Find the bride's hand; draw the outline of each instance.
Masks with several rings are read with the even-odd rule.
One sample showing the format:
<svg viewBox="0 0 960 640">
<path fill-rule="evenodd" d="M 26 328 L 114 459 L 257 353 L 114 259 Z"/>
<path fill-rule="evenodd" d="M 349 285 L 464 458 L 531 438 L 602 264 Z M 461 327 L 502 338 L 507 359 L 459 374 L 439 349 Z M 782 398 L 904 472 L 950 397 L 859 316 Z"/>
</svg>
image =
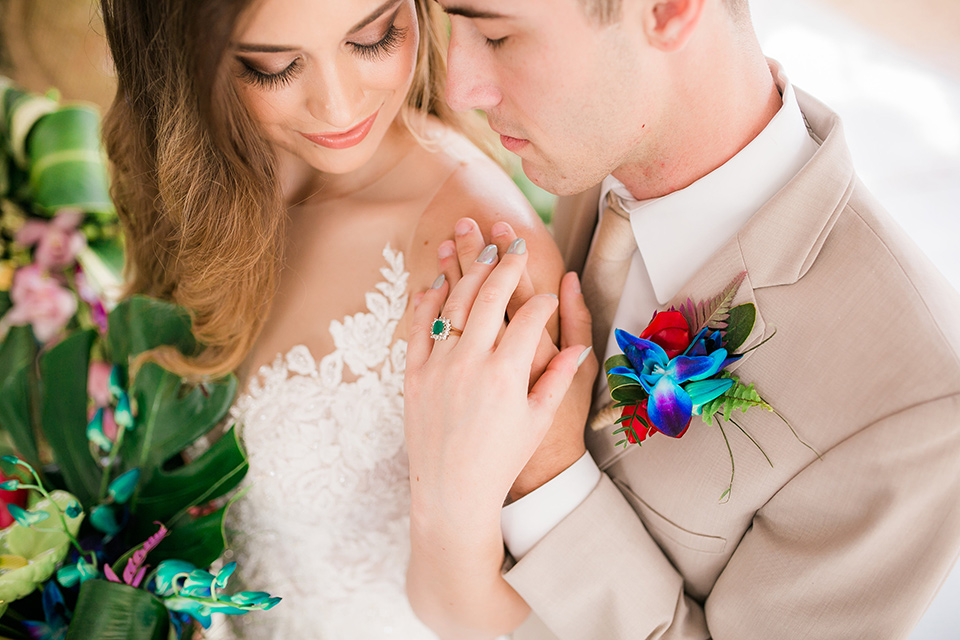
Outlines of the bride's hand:
<svg viewBox="0 0 960 640">
<path fill-rule="evenodd" d="M 585 451 L 583 434 L 588 415 L 598 363 L 594 354 L 589 354 L 579 369 L 573 383 L 568 391 L 549 431 L 515 482 L 509 493 L 510 500 L 516 500 L 549 481 L 576 461 Z M 469 268 L 484 247 L 484 237 L 474 220 L 466 218 L 458 222 L 454 241 L 448 241 L 438 248 L 438 268 L 452 288 Z M 575 344 L 589 344 L 592 335 L 590 314 L 583 301 L 579 280 L 575 273 L 567 273 L 560 284 L 559 343 L 562 349 Z M 537 380 L 548 364 L 558 353 L 554 338 L 545 330 L 539 342 L 531 373 L 531 385 Z M 516 310 L 535 294 L 535 288 L 526 269 L 507 306 L 507 318 L 511 320 Z M 494 224 L 490 230 L 490 237 L 503 255 L 517 236 L 509 223 L 501 221 Z"/>
<path fill-rule="evenodd" d="M 408 446 L 414 512 L 430 521 L 440 519 L 465 525 L 489 525 L 489 518 L 498 518 L 504 498 L 547 432 L 577 370 L 578 360 L 586 348 L 580 343 L 563 349 L 549 361 L 531 389 L 527 384 L 545 325 L 557 307 L 557 298 L 549 294 L 534 295 L 517 309 L 498 342 L 506 309 L 525 272 L 527 257 L 522 239 L 498 260 L 494 252 L 491 264 L 473 261 L 446 299 L 450 284 L 446 282 L 422 296 L 415 311 L 408 346 L 405 385 L 405 427 Z M 441 314 L 464 333 L 436 342 L 429 337 L 432 321 Z"/>
</svg>

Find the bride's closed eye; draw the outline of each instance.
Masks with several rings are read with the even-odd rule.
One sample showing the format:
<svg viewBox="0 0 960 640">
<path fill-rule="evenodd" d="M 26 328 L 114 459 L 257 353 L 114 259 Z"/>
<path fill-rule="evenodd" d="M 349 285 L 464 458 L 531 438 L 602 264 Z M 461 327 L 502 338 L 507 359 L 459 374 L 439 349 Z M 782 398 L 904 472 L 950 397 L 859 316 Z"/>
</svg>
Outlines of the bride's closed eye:
<svg viewBox="0 0 960 640">
<path fill-rule="evenodd" d="M 260 70 L 253 63 L 241 57 L 237 57 L 242 66 L 239 76 L 245 81 L 261 88 L 270 89 L 275 89 L 285 86 L 300 72 L 302 65 L 300 57 L 295 58 L 289 65 L 279 72 L 271 73 Z M 354 50 L 360 57 L 369 60 L 383 59 L 395 53 L 401 46 L 406 39 L 408 32 L 407 27 L 399 27 L 392 21 L 383 36 L 374 42 L 368 44 L 360 42 L 349 42 L 348 46 Z"/>
<path fill-rule="evenodd" d="M 387 57 L 395 52 L 400 47 L 407 37 L 408 29 L 396 26 L 395 22 L 391 24 L 381 39 L 371 44 L 367 44 L 352 42 L 348 44 L 362 57 L 368 59 L 381 59 Z"/>
<path fill-rule="evenodd" d="M 242 65 L 240 74 L 241 79 L 259 87 L 269 89 L 275 89 L 286 85 L 297 75 L 301 68 L 300 57 L 293 60 L 288 66 L 281 71 L 274 73 L 267 73 L 257 69 L 249 62 L 242 58 L 238 58 Z"/>
</svg>

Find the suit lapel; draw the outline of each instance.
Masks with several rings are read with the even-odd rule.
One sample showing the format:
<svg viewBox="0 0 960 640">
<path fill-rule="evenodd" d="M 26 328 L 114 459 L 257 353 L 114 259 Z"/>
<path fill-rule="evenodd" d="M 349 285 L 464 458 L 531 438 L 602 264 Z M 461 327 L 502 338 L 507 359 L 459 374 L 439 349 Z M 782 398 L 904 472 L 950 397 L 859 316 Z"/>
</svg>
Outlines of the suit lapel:
<svg viewBox="0 0 960 640">
<path fill-rule="evenodd" d="M 734 306 L 746 303 L 754 304 L 757 311 L 756 323 L 738 352 L 748 351 L 770 336 L 772 329 L 767 323 L 756 293 L 764 288 L 794 284 L 810 269 L 855 187 L 855 175 L 839 118 L 826 107 L 802 91 L 797 91 L 798 100 L 813 137 L 822 145 L 804 168 L 777 194 L 760 209 L 736 235 L 709 260 L 664 308 L 678 307 L 689 299 L 697 302 L 717 296 L 739 273 L 746 272 L 746 276 L 733 302 Z M 620 438 L 611 434 L 618 427 L 613 424 L 614 416 L 608 425 L 596 430 L 588 428 L 585 435 L 587 447 L 602 470 L 606 469 L 636 447 L 619 448 L 614 445 Z M 576 224 L 568 227 L 581 229 L 590 212 L 583 211 Z M 739 361 L 727 368 L 733 372 L 751 357 L 747 352 Z M 593 208 L 593 225 L 596 218 L 596 193 Z M 789 339 L 788 335 L 776 339 Z"/>
</svg>

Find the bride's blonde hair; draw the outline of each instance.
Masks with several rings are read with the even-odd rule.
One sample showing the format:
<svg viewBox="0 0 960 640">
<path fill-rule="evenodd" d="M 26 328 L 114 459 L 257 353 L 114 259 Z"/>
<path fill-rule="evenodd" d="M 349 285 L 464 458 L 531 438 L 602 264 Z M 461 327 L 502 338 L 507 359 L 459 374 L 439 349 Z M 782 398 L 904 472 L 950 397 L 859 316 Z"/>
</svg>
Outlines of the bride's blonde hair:
<svg viewBox="0 0 960 640">
<path fill-rule="evenodd" d="M 149 357 L 181 375 L 193 378 L 222 375 L 233 370 L 244 360 L 264 324 L 274 296 L 283 255 L 285 209 L 281 198 L 275 154 L 242 104 L 226 69 L 226 50 L 237 21 L 254 0 L 100 0 L 105 28 L 117 71 L 118 91 L 104 121 L 105 144 L 113 165 L 113 195 L 125 232 L 128 294 L 141 293 L 174 301 L 191 312 L 195 336 L 206 346 L 202 352 L 185 356 L 172 349 L 157 349 Z M 468 115 L 456 114 L 443 102 L 447 32 L 445 16 L 433 0 L 415 0 L 421 36 L 414 77 L 402 120 L 415 128 L 421 114 L 431 114 L 490 152 L 483 123 Z"/>
</svg>

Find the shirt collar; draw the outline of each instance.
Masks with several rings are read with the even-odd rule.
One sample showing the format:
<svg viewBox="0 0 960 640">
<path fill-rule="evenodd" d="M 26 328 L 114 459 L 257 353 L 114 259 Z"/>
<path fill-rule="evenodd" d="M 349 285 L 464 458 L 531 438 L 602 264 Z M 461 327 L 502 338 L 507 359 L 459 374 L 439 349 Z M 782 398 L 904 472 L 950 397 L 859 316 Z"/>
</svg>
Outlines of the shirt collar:
<svg viewBox="0 0 960 640">
<path fill-rule="evenodd" d="M 783 105 L 758 136 L 726 163 L 687 187 L 661 197 L 642 201 L 636 200 L 623 184 L 611 175 L 602 182 L 600 198 L 601 209 L 609 190 L 621 197 L 626 212 L 630 214 L 632 230 L 658 302 L 662 305 L 675 296 L 686 282 L 773 196 L 795 176 L 819 147 L 810 136 L 792 86 L 777 62 L 769 60 L 770 70 L 782 95 Z"/>
</svg>

